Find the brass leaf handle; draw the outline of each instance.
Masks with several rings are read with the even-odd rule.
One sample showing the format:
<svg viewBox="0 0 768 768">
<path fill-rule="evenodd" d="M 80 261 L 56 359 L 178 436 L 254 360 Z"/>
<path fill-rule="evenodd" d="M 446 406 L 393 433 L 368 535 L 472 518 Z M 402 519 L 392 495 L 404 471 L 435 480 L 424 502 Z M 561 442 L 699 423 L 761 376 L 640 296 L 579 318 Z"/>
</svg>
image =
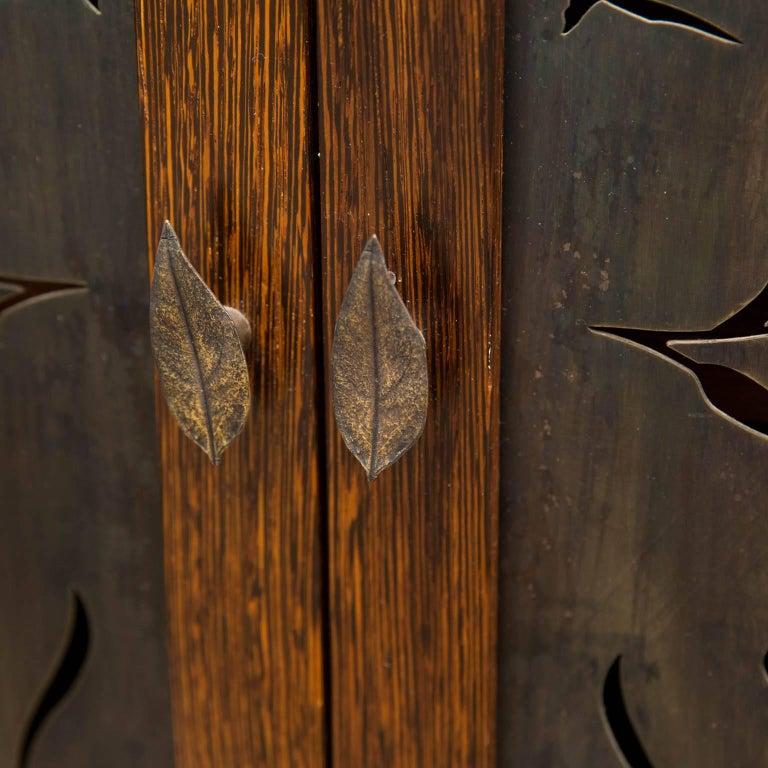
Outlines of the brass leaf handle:
<svg viewBox="0 0 768 768">
<path fill-rule="evenodd" d="M 425 339 L 413 321 L 394 284 L 394 275 L 388 271 L 379 241 L 374 234 L 367 242 L 346 292 L 335 328 L 332 353 L 332 387 L 335 418 L 346 445 L 366 470 L 369 480 L 373 479 L 408 450 L 421 433 L 426 419 L 428 395 L 428 381 Z"/>
<path fill-rule="evenodd" d="M 221 304 L 189 262 L 170 223 L 165 221 L 156 254 L 150 300 L 150 328 L 152 348 L 164 397 L 184 433 L 207 453 L 213 463 L 218 465 L 223 451 L 244 427 L 250 404 L 250 386 L 244 348 L 250 342 L 250 328 L 246 319 L 239 311 Z"/>
</svg>

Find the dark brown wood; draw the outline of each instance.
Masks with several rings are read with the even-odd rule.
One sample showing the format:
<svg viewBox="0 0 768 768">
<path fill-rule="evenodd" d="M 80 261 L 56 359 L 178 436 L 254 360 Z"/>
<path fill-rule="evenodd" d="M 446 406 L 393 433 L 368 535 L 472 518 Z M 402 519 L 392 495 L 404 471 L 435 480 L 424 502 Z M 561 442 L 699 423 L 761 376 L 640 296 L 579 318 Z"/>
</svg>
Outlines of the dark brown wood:
<svg viewBox="0 0 768 768">
<path fill-rule="evenodd" d="M 30 768 L 157 768 L 172 763 L 163 593 L 161 499 L 148 326 L 142 146 L 136 99 L 136 66 L 132 2 L 103 0 L 102 16 L 77 0 L 11 0 L 0 3 L 0 277 L 4 289 L 0 301 L 0 765 L 16 768 L 28 733 Z M 72 654 L 64 655 L 75 603 L 71 589 L 80 596 L 88 624 L 89 644 L 82 643 L 83 625 L 76 634 Z M 62 658 L 66 658 L 60 688 L 41 700 Z"/>
<path fill-rule="evenodd" d="M 333 757 L 335 766 L 492 766 L 495 752 L 495 654 L 500 255 L 503 3 L 491 0 L 464 3 L 451 0 L 374 0 L 362 3 L 318 0 L 318 31 L 323 281 L 326 371 L 334 324 L 360 251 L 371 233 L 377 233 L 406 305 L 426 339 L 430 386 L 426 428 L 411 450 L 369 485 L 363 469 L 344 445 L 333 418 L 329 418 L 329 541 Z"/>
<path fill-rule="evenodd" d="M 500 764 L 530 768 L 622 765 L 605 725 L 601 690 L 617 656 L 622 655 L 620 680 L 626 711 L 652 766 L 756 766 L 768 763 L 768 693 L 762 659 L 768 647 L 766 485 L 767 441 L 712 410 L 688 371 L 655 355 L 587 330 L 590 325 L 694 331 L 712 328 L 755 297 L 767 281 L 765 200 L 768 10 L 763 2 L 721 3 L 711 0 L 685 0 L 686 9 L 739 37 L 743 46 L 729 45 L 681 28 L 650 26 L 603 3 L 596 5 L 568 36 L 561 37 L 563 2 L 508 3 L 505 228 L 505 279 L 500 630 Z"/>
<path fill-rule="evenodd" d="M 229 447 L 217 469 L 181 432 L 164 405 L 160 406 L 166 577 L 170 619 L 170 654 L 176 763 L 184 768 L 220 768 L 224 766 L 318 766 L 324 761 L 319 545 L 319 471 L 313 312 L 313 232 L 309 177 L 308 11 L 304 2 L 141 0 L 137 5 L 141 105 L 145 131 L 149 253 L 154 253 L 164 218 L 172 221 L 188 257 L 221 302 L 242 310 L 254 330 L 249 366 L 253 401 L 245 430 Z"/>
</svg>

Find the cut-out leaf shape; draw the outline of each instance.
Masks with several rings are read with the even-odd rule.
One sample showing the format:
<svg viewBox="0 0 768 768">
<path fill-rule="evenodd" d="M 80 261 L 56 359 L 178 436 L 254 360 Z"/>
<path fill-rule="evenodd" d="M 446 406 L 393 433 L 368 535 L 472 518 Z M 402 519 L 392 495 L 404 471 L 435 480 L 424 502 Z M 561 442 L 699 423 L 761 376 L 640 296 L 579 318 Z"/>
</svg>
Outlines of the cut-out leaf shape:
<svg viewBox="0 0 768 768">
<path fill-rule="evenodd" d="M 150 323 L 152 347 L 165 398 L 185 434 L 206 452 L 215 465 L 219 462 L 222 452 L 243 428 L 250 405 L 248 370 L 242 346 L 233 320 L 188 261 L 170 223 L 165 221 L 156 256 L 150 303 Z"/>
<path fill-rule="evenodd" d="M 606 5 L 646 23 L 680 27 L 726 43 L 737 44 L 742 43 L 738 38 L 707 20 L 674 5 L 658 0 L 604 0 Z M 565 23 L 562 34 L 567 34 L 575 28 L 594 6 L 600 4 L 603 0 L 571 0 L 564 14 Z"/>
<path fill-rule="evenodd" d="M 32 714 L 23 734 L 19 754 L 18 767 L 25 768 L 28 764 L 36 737 L 46 720 L 72 689 L 79 677 L 88 654 L 90 643 L 90 625 L 83 601 L 77 593 L 72 591 L 71 617 L 66 641 L 51 677 Z"/>
<path fill-rule="evenodd" d="M 768 334 L 765 329 L 768 315 L 768 284 L 752 300 L 715 326 L 706 330 L 695 331 L 685 330 L 673 331 L 596 325 L 589 327 L 594 333 L 617 340 L 652 354 L 688 372 L 697 382 L 700 393 L 707 405 L 716 413 L 749 430 L 768 437 Z"/>
<path fill-rule="evenodd" d="M 613 742 L 615 748 L 628 768 L 653 768 L 630 718 L 624 698 L 621 679 L 621 654 L 613 662 L 606 675 L 603 687 L 603 703 L 606 725 Z"/>
<path fill-rule="evenodd" d="M 335 329 L 332 353 L 332 387 L 335 418 L 346 445 L 366 470 L 370 481 L 408 450 L 421 433 L 426 420 L 428 384 L 425 340 L 412 319 L 393 283 L 393 275 L 388 272 L 378 239 L 374 235 L 368 241 L 358 263 L 344 298 Z"/>
<path fill-rule="evenodd" d="M 16 276 L 8 276 L 0 275 L 0 315 L 29 303 L 40 301 L 70 292 L 87 292 L 87 285 L 81 282 L 41 280 Z"/>
</svg>

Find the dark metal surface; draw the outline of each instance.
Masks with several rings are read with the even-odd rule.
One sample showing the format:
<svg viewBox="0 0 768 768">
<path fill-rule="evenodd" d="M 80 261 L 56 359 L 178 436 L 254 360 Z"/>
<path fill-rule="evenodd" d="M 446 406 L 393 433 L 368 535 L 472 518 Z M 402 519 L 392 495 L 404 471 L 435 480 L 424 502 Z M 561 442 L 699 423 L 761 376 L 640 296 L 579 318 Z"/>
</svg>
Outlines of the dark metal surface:
<svg viewBox="0 0 768 768">
<path fill-rule="evenodd" d="M 505 273 L 499 678 L 500 765 L 511 768 L 606 768 L 643 765 L 706 768 L 757 768 L 768 764 L 768 692 L 762 663 L 768 644 L 767 441 L 711 409 L 691 372 L 696 364 L 665 343 L 683 331 L 718 328 L 716 336 L 732 336 L 727 326 L 768 281 L 766 195 L 768 88 L 768 6 L 760 1 L 681 0 L 686 9 L 740 38 L 743 45 L 729 45 L 681 27 L 649 24 L 600 2 L 565 37 L 561 33 L 567 0 L 508 2 L 505 163 Z M 627 337 L 633 328 L 657 332 L 630 345 L 590 332 L 590 326 L 610 326 Z M 701 361 L 760 374 L 736 356 Z M 747 322 L 742 331 L 756 334 L 766 315 Z"/>
<path fill-rule="evenodd" d="M 40 288 L 36 297 L 0 307 L 0 765 L 13 768 L 33 724 L 28 756 L 29 768 L 164 768 L 172 764 L 164 617 L 160 501 L 151 358 L 147 325 L 148 291 L 143 185 L 143 162 L 137 101 L 133 4 L 127 0 L 101 0 L 99 15 L 79 0 L 7 0 L 0 4 L 0 269 L 0 302 Z M 62 643 L 72 588 L 88 608 L 90 643 L 84 664 L 69 677 L 57 678 L 57 663 L 66 656 Z M 54 698 L 44 693 L 58 679 L 67 683 Z"/>
<path fill-rule="evenodd" d="M 218 464 L 222 453 L 244 427 L 250 406 L 250 393 L 248 371 L 241 339 L 233 319 L 190 264 L 170 223 L 165 221 L 155 259 L 150 302 L 150 326 L 152 346 L 163 393 L 183 432 L 206 453 L 214 464 Z"/>
<path fill-rule="evenodd" d="M 331 376 L 335 420 L 347 446 L 366 470 L 370 481 L 406 452 L 422 432 L 427 416 L 428 384 L 425 338 L 415 325 L 394 284 L 395 276 L 387 270 L 381 246 L 375 234 L 367 242 L 344 297 L 334 332 Z"/>
</svg>

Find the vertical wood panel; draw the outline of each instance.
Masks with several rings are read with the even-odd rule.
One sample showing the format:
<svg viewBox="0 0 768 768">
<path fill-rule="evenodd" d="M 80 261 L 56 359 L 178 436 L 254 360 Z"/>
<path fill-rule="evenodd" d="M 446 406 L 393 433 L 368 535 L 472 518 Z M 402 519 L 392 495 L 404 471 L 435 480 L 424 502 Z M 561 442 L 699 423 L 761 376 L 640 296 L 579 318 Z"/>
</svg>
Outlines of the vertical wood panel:
<svg viewBox="0 0 768 768">
<path fill-rule="evenodd" d="M 304 2 L 247 0 L 198 3 L 191 0 L 140 0 L 137 4 L 141 103 L 145 130 L 149 250 L 154 251 L 163 218 L 170 218 L 191 261 L 223 302 L 241 308 L 252 324 L 254 337 L 249 359 L 253 394 L 252 411 L 245 431 L 227 451 L 218 470 L 180 433 L 163 403 L 160 407 L 167 594 L 169 602 L 173 716 L 176 757 L 180 768 L 239 766 L 311 766 L 323 763 L 323 709 L 319 575 L 317 418 L 314 410 L 315 388 L 312 282 L 313 241 L 308 166 L 308 14 Z"/>
<path fill-rule="evenodd" d="M 369 486 L 361 467 L 346 449 L 329 415 L 329 523 L 333 753 L 336 766 L 491 766 L 494 760 L 497 477 L 503 3 L 489 0 L 468 3 L 449 0 L 374 0 L 362 3 L 318 0 L 318 30 L 323 282 L 326 357 L 342 297 L 367 236 L 377 232 L 403 298 L 426 338 L 430 380 L 429 413 L 425 432 L 413 449 Z"/>
<path fill-rule="evenodd" d="M 640 349 L 589 332 L 590 325 L 693 331 L 710 328 L 748 302 L 768 282 L 765 125 L 768 112 L 768 6 L 758 0 L 729 4 L 708 0 L 675 3 L 737 35 L 744 45 L 729 46 L 679 27 L 651 26 L 604 3 L 597 4 L 568 36 L 560 36 L 566 0 L 510 1 L 507 124 L 504 359 L 500 643 L 500 751 L 503 765 L 536 768 L 622 765 L 610 734 L 606 732 L 601 692 L 608 670 L 619 653 L 625 705 L 652 766 L 749 767 L 768 764 L 768 694 L 762 662 L 768 648 L 766 482 L 767 441 L 713 412 L 686 370 Z"/>
<path fill-rule="evenodd" d="M 27 763 L 35 768 L 154 768 L 169 766 L 172 757 L 163 591 L 161 501 L 148 323 L 142 149 L 137 103 L 133 2 L 129 0 L 103 0 L 101 16 L 80 0 L 5 0 L 0 3 L 0 287 L 0 766 L 17 768 L 24 733 L 59 662 L 67 639 L 74 589 L 87 610 L 90 641 L 83 666 L 62 675 L 65 696 L 36 731 Z M 79 292 L 45 293 L 27 302 L 5 304 L 19 277 L 42 282 L 84 284 Z"/>
</svg>

